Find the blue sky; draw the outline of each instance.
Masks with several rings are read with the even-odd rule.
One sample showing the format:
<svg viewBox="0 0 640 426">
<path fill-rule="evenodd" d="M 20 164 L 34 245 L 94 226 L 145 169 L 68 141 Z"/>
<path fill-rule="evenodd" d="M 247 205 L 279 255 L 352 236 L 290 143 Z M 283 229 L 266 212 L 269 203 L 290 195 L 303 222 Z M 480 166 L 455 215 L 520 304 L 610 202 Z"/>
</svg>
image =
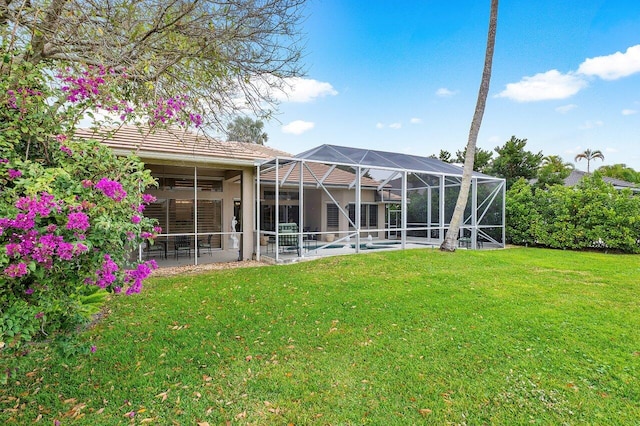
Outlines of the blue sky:
<svg viewBox="0 0 640 426">
<path fill-rule="evenodd" d="M 270 146 L 295 154 L 324 143 L 424 155 L 438 154 L 441 148 L 454 153 L 466 145 L 483 65 L 490 0 L 400 1 L 309 0 L 303 30 L 306 35 L 305 77 L 290 81 L 291 89 L 283 96 L 276 119 L 265 124 Z M 559 155 L 572 163 L 576 154 L 588 148 L 602 150 L 605 162 L 597 161 L 594 165 L 624 163 L 640 171 L 640 3 L 636 0 L 501 0 L 491 88 L 478 143 L 479 148 L 492 150 L 513 136 L 528 139 L 527 149 L 547 155 Z M 576 168 L 586 170 L 586 162 L 578 162 Z"/>
</svg>

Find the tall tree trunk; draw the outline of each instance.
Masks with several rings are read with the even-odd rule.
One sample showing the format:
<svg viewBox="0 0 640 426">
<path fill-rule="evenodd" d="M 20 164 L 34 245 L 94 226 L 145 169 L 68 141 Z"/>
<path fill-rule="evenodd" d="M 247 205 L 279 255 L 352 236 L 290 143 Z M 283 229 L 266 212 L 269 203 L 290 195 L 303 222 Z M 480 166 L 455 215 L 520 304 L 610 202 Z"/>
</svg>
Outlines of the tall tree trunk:
<svg viewBox="0 0 640 426">
<path fill-rule="evenodd" d="M 439 248 L 443 251 L 455 252 L 457 238 L 462 222 L 471 184 L 471 179 L 473 170 L 475 153 L 477 140 L 485 108 L 487 96 L 489 91 L 497 25 L 498 5 L 498 0 L 491 0 L 491 8 L 484 67 L 474 115 L 472 121 L 468 139 L 462 179 L 460 191 L 445 239 Z"/>
</svg>

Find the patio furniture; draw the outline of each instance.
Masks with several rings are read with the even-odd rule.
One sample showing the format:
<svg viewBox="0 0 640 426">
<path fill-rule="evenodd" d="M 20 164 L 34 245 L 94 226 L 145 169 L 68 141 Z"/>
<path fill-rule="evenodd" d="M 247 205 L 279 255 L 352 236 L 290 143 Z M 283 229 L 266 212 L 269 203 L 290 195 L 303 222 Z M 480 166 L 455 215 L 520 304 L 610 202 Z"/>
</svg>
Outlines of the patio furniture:
<svg viewBox="0 0 640 426">
<path fill-rule="evenodd" d="M 300 257 L 299 237 L 298 232 L 298 225 L 295 223 L 280 223 L 279 226 L 279 234 L 278 245 L 281 250 L 295 250 Z"/>
<path fill-rule="evenodd" d="M 167 240 L 155 240 L 152 245 L 150 241 L 146 243 L 145 251 L 147 261 L 153 253 L 160 253 L 160 256 L 167 260 Z"/>
<path fill-rule="evenodd" d="M 174 242 L 174 250 L 176 261 L 179 257 L 180 251 L 186 251 L 190 259 L 191 244 L 190 237 L 185 235 L 176 236 Z"/>
<path fill-rule="evenodd" d="M 198 240 L 198 255 L 200 255 L 200 249 L 204 249 L 208 250 L 209 255 L 212 256 L 212 247 L 211 240 L 213 236 L 212 234 L 211 234 L 207 236 L 206 242 L 203 241 L 205 240 Z"/>
<path fill-rule="evenodd" d="M 461 247 L 465 246 L 464 247 L 470 250 L 472 241 L 470 237 L 463 237 L 458 239 L 458 246 Z M 476 242 L 478 248 L 484 247 L 483 246 L 483 242 L 479 237 Z"/>
</svg>

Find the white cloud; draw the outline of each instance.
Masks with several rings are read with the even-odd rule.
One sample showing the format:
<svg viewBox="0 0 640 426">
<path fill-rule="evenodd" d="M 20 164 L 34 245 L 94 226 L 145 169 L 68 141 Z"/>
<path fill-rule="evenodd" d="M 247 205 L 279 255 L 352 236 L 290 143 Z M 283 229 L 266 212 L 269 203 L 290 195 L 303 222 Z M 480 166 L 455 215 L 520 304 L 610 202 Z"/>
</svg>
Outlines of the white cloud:
<svg viewBox="0 0 640 426">
<path fill-rule="evenodd" d="M 414 118 L 416 117 L 412 118 L 411 117 L 410 122 L 412 124 L 420 124 L 424 121 L 420 118 Z"/>
<path fill-rule="evenodd" d="M 525 102 L 558 99 L 565 99 L 575 94 L 588 85 L 587 82 L 575 74 L 563 74 L 556 70 L 551 70 L 544 73 L 540 73 L 530 77 L 524 77 L 520 82 L 507 84 L 506 89 L 495 97 L 505 97 L 520 102 Z"/>
<path fill-rule="evenodd" d="M 581 127 L 580 125 L 580 129 L 586 130 L 604 126 L 604 122 L 600 120 L 596 120 L 594 121 L 586 121 Z"/>
<path fill-rule="evenodd" d="M 384 128 L 384 124 L 380 122 L 376 123 L 376 128 L 378 129 L 382 129 Z"/>
<path fill-rule="evenodd" d="M 446 88 L 440 88 L 434 93 L 439 97 L 451 97 L 457 94 L 459 92 L 457 91 L 453 91 Z"/>
<path fill-rule="evenodd" d="M 578 68 L 578 73 L 590 76 L 596 76 L 605 80 L 614 80 L 640 72 L 640 44 L 629 47 L 625 53 L 619 52 L 610 55 L 591 58 L 586 59 Z"/>
<path fill-rule="evenodd" d="M 639 112 L 637 110 L 629 109 L 623 109 L 621 113 L 626 116 L 630 115 L 634 115 L 635 114 Z"/>
<path fill-rule="evenodd" d="M 575 104 L 567 104 L 569 105 L 560 106 L 554 109 L 558 112 L 564 114 L 565 114 L 577 108 L 577 105 Z"/>
<path fill-rule="evenodd" d="M 610 147 L 606 147 L 608 148 L 605 148 L 605 152 L 610 153 L 615 153 L 619 152 L 619 150 L 615 148 Z"/>
<path fill-rule="evenodd" d="M 329 82 L 321 82 L 314 79 L 308 79 L 297 77 L 289 78 L 284 80 L 285 85 L 282 91 L 277 91 L 274 93 L 274 97 L 281 102 L 286 102 L 305 103 L 313 101 L 318 98 L 329 96 L 336 96 L 338 93 Z"/>
<path fill-rule="evenodd" d="M 580 64 L 578 70 L 564 74 L 555 69 L 529 77 L 525 75 L 520 82 L 507 84 L 506 88 L 495 97 L 505 97 L 520 102 L 525 102 L 555 99 L 565 99 L 576 94 L 588 85 L 587 78 L 593 76 L 606 80 L 614 80 L 640 72 L 640 44 L 628 48 L 625 53 L 617 52 L 610 55 L 588 58 Z M 557 108 L 557 112 L 566 112 Z"/>
<path fill-rule="evenodd" d="M 389 125 L 389 128 L 394 129 L 398 129 L 402 128 L 402 124 L 398 122 L 396 122 Z"/>
<path fill-rule="evenodd" d="M 312 129 L 315 127 L 315 123 L 301 120 L 296 120 L 284 126 L 281 128 L 284 133 L 299 135 Z"/>
</svg>

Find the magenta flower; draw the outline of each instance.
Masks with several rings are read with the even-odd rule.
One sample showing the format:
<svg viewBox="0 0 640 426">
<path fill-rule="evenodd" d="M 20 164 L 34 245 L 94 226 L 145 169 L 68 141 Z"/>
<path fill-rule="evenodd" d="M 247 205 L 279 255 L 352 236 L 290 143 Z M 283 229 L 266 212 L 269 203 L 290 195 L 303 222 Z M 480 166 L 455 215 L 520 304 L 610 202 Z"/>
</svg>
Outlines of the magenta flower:
<svg viewBox="0 0 640 426">
<path fill-rule="evenodd" d="M 141 221 L 141 217 L 137 215 L 135 215 L 131 217 L 131 222 L 134 224 L 139 224 Z"/>
<path fill-rule="evenodd" d="M 55 196 L 47 193 L 43 192 L 38 200 L 38 197 L 20 197 L 15 204 L 16 208 L 26 212 L 29 214 L 33 215 L 37 214 L 43 217 L 47 217 L 51 212 L 52 209 L 59 211 L 61 210 L 60 206 L 55 200 Z"/>
<path fill-rule="evenodd" d="M 115 282 L 117 278 L 115 274 L 119 269 L 118 265 L 112 260 L 109 254 L 104 254 L 104 261 L 100 268 L 96 272 L 97 279 L 86 278 L 84 281 L 87 284 L 91 284 L 96 285 L 102 288 L 105 288 Z"/>
<path fill-rule="evenodd" d="M 56 140 L 60 143 L 61 143 L 67 140 L 67 136 L 62 134 L 58 134 L 57 136 L 56 134 Z"/>
<path fill-rule="evenodd" d="M 8 171 L 9 179 L 13 180 L 22 176 L 22 172 L 20 170 L 10 169 Z"/>
<path fill-rule="evenodd" d="M 142 198 L 143 202 L 148 204 L 156 201 L 156 197 L 150 194 L 145 194 L 147 193 L 143 194 L 142 193 Z"/>
<path fill-rule="evenodd" d="M 88 188 L 93 186 L 93 182 L 90 180 L 86 179 L 82 181 L 82 184 L 84 188 Z"/>
<path fill-rule="evenodd" d="M 84 231 L 90 227 L 88 217 L 85 213 L 81 212 L 76 212 L 74 213 L 69 213 L 67 218 L 68 220 L 66 228 L 70 230 L 74 230 L 75 229 L 79 230 Z"/>
<path fill-rule="evenodd" d="M 90 349 L 91 353 L 95 353 L 97 351 L 97 347 L 94 345 L 92 345 Z"/>
<path fill-rule="evenodd" d="M 7 255 L 10 257 L 15 257 L 20 255 L 21 244 L 17 243 L 7 243 L 5 247 Z"/>
<path fill-rule="evenodd" d="M 73 257 L 75 251 L 75 247 L 72 243 L 62 242 L 58 245 L 57 250 L 57 255 L 63 260 L 71 260 Z"/>
<path fill-rule="evenodd" d="M 5 268 L 4 273 L 10 278 L 15 278 L 23 276 L 27 274 L 28 272 L 27 265 L 24 263 L 18 263 L 16 264 L 12 264 Z"/>
<path fill-rule="evenodd" d="M 73 153 L 71 149 L 69 147 L 62 145 L 60 148 L 61 151 L 64 152 L 69 155 L 72 155 Z"/>
<path fill-rule="evenodd" d="M 44 317 L 44 313 L 42 312 L 38 312 L 35 316 L 36 319 L 40 319 Z"/>
<path fill-rule="evenodd" d="M 94 187 L 99 190 L 106 196 L 116 201 L 122 201 L 127 195 L 122 186 L 119 182 L 109 179 L 105 177 L 100 180 Z"/>
<path fill-rule="evenodd" d="M 34 289 L 33 288 L 29 288 L 24 291 L 25 294 L 30 295 L 34 293 Z"/>
<path fill-rule="evenodd" d="M 148 277 L 151 274 L 152 270 L 157 269 L 157 264 L 154 259 L 141 264 L 134 270 L 129 270 L 125 271 L 125 277 L 124 281 L 130 285 L 126 292 L 127 295 L 129 295 L 140 292 L 142 288 L 142 281 Z"/>
</svg>

